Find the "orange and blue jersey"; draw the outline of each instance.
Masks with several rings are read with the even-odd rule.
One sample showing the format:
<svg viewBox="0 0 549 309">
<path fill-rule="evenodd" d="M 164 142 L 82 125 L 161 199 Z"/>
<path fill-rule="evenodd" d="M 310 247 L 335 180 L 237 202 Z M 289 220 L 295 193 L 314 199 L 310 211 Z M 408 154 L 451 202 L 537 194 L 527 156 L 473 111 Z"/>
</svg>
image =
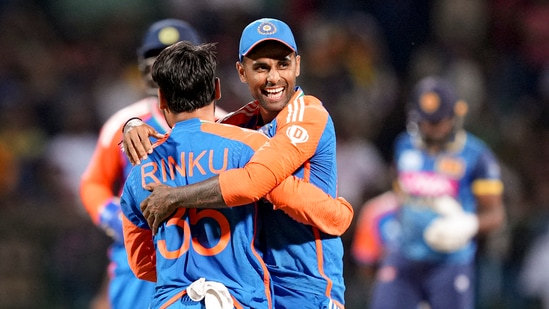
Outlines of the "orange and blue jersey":
<svg viewBox="0 0 549 309">
<path fill-rule="evenodd" d="M 146 123 L 152 126 L 160 133 L 165 133 L 169 128 L 163 116 L 159 110 L 157 97 L 150 96 L 120 110 L 109 118 L 102 127 L 100 133 L 94 154 L 82 178 L 81 187 L 81 198 L 86 209 L 94 223 L 98 224 L 101 210 L 102 211 L 105 204 L 114 197 L 119 197 L 121 192 L 124 181 L 132 167 L 126 156 L 121 150 L 120 143 L 122 140 L 122 128 L 128 118 L 135 117 L 139 117 Z"/>
<path fill-rule="evenodd" d="M 108 253 L 110 261 L 109 268 L 109 298 L 111 306 L 118 309 L 126 308 L 131 309 L 140 307 L 144 303 L 149 302 L 154 290 L 153 283 L 136 278 L 129 266 L 126 252 L 121 234 L 120 208 L 119 199 L 123 184 L 132 167 L 126 156 L 121 150 L 119 143 L 122 139 L 122 127 L 128 118 L 137 116 L 160 132 L 166 132 L 168 127 L 163 116 L 158 109 L 158 101 L 156 97 L 147 97 L 122 109 L 110 117 L 102 127 L 94 153 L 82 178 L 80 187 L 81 199 L 86 210 L 95 224 L 105 229 L 113 236 L 120 234 L 110 247 Z M 106 218 L 110 218 L 110 222 L 105 222 Z"/>
<path fill-rule="evenodd" d="M 359 265 L 372 266 L 377 266 L 386 252 L 396 242 L 400 232 L 400 228 L 396 216 L 398 209 L 398 199 L 396 194 L 391 191 L 387 191 L 366 201 L 360 211 L 356 224 L 351 250 L 351 254 L 353 258 Z"/>
<path fill-rule="evenodd" d="M 466 247 L 451 253 L 444 253 L 436 251 L 427 245 L 423 236 L 424 230 L 438 215 L 431 206 L 432 201 L 438 197 L 449 196 L 458 201 L 462 206 L 465 212 L 476 213 L 476 195 L 500 195 L 503 190 L 499 165 L 491 150 L 482 141 L 471 134 L 464 131 L 456 133 L 455 140 L 445 150 L 435 155 L 429 153 L 417 145 L 417 139 L 406 132 L 401 134 L 395 142 L 395 160 L 398 176 L 398 192 L 402 194 L 403 200 L 399 209 L 399 217 L 401 229 L 400 243 L 398 247 L 401 254 L 409 259 L 414 260 L 436 262 L 443 261 L 458 264 L 472 263 L 476 250 L 476 244 L 473 238 Z"/>
<path fill-rule="evenodd" d="M 155 151 L 133 169 L 126 181 L 121 199 L 123 214 L 125 244 L 132 269 L 139 278 L 157 282 L 157 287 L 149 308 L 181 308 L 187 306 L 198 306 L 186 296 L 186 288 L 195 281 L 201 278 L 222 283 L 227 287 L 237 308 L 273 308 L 272 289 L 268 270 L 256 247 L 255 239 L 259 229 L 257 202 L 236 207 L 217 209 L 192 209 L 180 208 L 174 215 L 161 225 L 154 237 L 140 209 L 140 203 L 151 193 L 143 188 L 149 183 L 162 183 L 169 186 L 183 186 L 199 182 L 227 170 L 242 167 L 247 163 L 257 149 L 269 139 L 259 132 L 228 125 L 204 121 L 195 118 L 176 123 L 169 135 L 155 145 Z"/>
<path fill-rule="evenodd" d="M 260 130 L 271 138 L 268 144 L 263 146 L 243 169 L 231 170 L 220 174 L 220 184 L 224 200 L 229 206 L 238 205 L 250 199 L 259 199 L 270 191 L 273 187 L 292 174 L 315 185 L 331 196 L 336 196 L 337 178 L 335 130 L 330 116 L 319 100 L 306 94 L 298 87 L 295 94 L 286 106 L 273 121 L 261 127 L 259 103 L 255 101 L 228 115 L 222 122 Z M 284 308 L 294 308 L 298 303 L 300 308 L 343 308 L 345 287 L 343 277 L 343 246 L 340 237 L 325 234 L 316 227 L 297 222 L 284 212 L 271 207 L 262 207 L 260 213 L 262 217 L 264 232 L 258 242 L 262 249 L 273 282 L 277 307 Z"/>
</svg>

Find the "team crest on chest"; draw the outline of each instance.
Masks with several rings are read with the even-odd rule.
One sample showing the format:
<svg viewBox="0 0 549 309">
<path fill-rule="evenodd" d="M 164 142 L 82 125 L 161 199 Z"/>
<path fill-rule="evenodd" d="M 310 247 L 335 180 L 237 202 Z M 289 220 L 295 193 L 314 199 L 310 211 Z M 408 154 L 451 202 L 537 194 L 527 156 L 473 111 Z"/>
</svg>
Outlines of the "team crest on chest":
<svg viewBox="0 0 549 309">
<path fill-rule="evenodd" d="M 438 160 L 435 167 L 437 171 L 446 175 L 456 178 L 460 178 L 464 175 L 465 167 L 465 163 L 462 159 L 458 158 L 445 157 Z"/>
</svg>

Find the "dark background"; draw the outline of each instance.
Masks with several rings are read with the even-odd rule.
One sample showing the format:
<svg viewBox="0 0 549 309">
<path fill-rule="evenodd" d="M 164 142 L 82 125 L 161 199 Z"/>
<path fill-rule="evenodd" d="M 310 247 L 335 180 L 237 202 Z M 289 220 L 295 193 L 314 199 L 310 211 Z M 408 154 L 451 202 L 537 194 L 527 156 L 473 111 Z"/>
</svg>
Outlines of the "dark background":
<svg viewBox="0 0 549 309">
<path fill-rule="evenodd" d="M 453 81 L 470 108 L 465 127 L 489 144 L 501 161 L 506 189 L 505 199 L 509 220 L 505 229 L 483 242 L 479 257 L 478 308 L 542 308 L 541 295 L 549 295 L 549 262 L 541 261 L 535 278 L 521 277 L 530 250 L 544 250 L 549 198 L 549 1 L 489 0 L 414 0 L 327 1 L 233 0 L 171 1 L 135 0 L 73 1 L 69 0 L 1 0 L 0 5 L 0 308 L 87 308 L 103 279 L 108 261 L 106 253 L 110 240 L 92 225 L 78 197 L 79 178 L 91 156 L 101 124 L 115 111 L 142 97 L 143 89 L 137 67 L 136 50 L 147 27 L 157 19 L 171 17 L 184 19 L 194 25 L 208 42 L 218 42 L 219 75 L 222 81 L 222 98 L 218 105 L 231 111 L 252 99 L 246 88 L 238 79 L 235 69 L 240 34 L 245 25 L 258 17 L 275 17 L 286 21 L 294 31 L 302 59 L 302 74 L 298 80 L 305 92 L 321 99 L 334 118 L 338 135 L 338 157 L 349 158 L 340 162 L 340 194 L 352 201 L 357 216 L 365 200 L 389 188 L 388 173 L 393 139 L 405 126 L 405 107 L 410 85 L 426 74 L 439 74 Z M 367 304 L 370 278 L 346 252 L 347 309 L 362 308 Z M 353 239 L 354 225 L 343 237 L 348 249 Z"/>
</svg>

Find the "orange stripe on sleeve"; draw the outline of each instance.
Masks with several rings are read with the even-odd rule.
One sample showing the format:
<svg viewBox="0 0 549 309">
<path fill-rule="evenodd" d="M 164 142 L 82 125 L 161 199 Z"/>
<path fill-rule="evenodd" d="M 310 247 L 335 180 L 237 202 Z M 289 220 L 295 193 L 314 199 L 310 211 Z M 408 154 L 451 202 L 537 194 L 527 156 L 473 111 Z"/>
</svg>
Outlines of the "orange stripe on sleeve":
<svg viewBox="0 0 549 309">
<path fill-rule="evenodd" d="M 140 279 L 155 282 L 157 281 L 156 264 L 156 253 L 151 230 L 139 228 L 130 221 L 126 216 L 122 216 L 124 237 L 124 241 L 128 257 L 130 267 L 136 276 Z"/>
</svg>

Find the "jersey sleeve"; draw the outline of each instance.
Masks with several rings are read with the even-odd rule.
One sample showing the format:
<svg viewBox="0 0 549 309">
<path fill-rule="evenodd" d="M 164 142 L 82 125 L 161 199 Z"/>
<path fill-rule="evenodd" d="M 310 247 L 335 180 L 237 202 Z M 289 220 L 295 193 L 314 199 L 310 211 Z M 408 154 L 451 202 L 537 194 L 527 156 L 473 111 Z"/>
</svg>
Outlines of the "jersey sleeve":
<svg viewBox="0 0 549 309">
<path fill-rule="evenodd" d="M 132 176 L 133 171 L 129 177 L 124 188 L 124 191 L 121 197 L 121 206 L 123 214 L 122 219 L 123 224 L 124 242 L 128 257 L 129 265 L 136 277 L 140 279 L 155 282 L 157 277 L 156 268 L 156 252 L 153 240 L 152 232 L 141 212 L 139 205 L 134 197 L 132 193 L 132 186 L 135 188 L 141 188 L 141 184 L 131 180 L 138 178 Z"/>
<path fill-rule="evenodd" d="M 95 224 L 99 224 L 99 217 L 102 210 L 113 198 L 118 196 L 123 178 L 123 157 L 118 143 L 122 140 L 121 125 L 115 125 L 115 123 L 107 121 L 101 130 L 97 144 L 91 159 L 81 179 L 80 188 L 80 193 L 81 199 L 86 210 Z"/>
<path fill-rule="evenodd" d="M 295 220 L 301 223 L 311 225 L 316 227 L 323 232 L 335 236 L 341 236 L 348 228 L 352 222 L 354 210 L 350 203 L 341 197 L 334 198 L 319 188 L 294 176 L 290 176 L 268 194 L 267 199 L 273 204 L 275 209 L 280 209 L 286 213 Z"/>
<path fill-rule="evenodd" d="M 258 200 L 289 176 L 315 153 L 318 144 L 328 122 L 328 113 L 319 101 L 313 97 L 307 96 L 301 96 L 287 105 L 279 114 L 276 119 L 277 125 L 277 134 L 273 137 L 258 150 L 244 168 L 228 170 L 220 174 L 220 186 L 224 201 L 229 206 L 241 205 Z"/>
<path fill-rule="evenodd" d="M 137 116 L 141 118 L 154 117 L 163 117 L 159 114 L 155 116 L 154 108 L 156 105 L 157 99 L 153 97 L 147 97 L 124 108 L 118 111 L 109 118 L 102 126 L 94 152 L 90 161 L 85 171 L 82 176 L 80 184 L 80 196 L 83 204 L 86 210 L 95 224 L 99 225 L 100 217 L 102 210 L 111 202 L 120 205 L 117 199 L 120 195 L 123 183 L 127 170 L 125 170 L 129 163 L 122 151 L 119 144 L 122 140 L 122 128 L 128 118 Z"/>
<path fill-rule="evenodd" d="M 472 184 L 472 190 L 475 195 L 501 195 L 503 192 L 503 183 L 501 180 L 501 176 L 500 167 L 495 158 L 492 152 L 486 149 L 480 154 L 474 173 L 474 177 L 475 179 Z"/>
</svg>

